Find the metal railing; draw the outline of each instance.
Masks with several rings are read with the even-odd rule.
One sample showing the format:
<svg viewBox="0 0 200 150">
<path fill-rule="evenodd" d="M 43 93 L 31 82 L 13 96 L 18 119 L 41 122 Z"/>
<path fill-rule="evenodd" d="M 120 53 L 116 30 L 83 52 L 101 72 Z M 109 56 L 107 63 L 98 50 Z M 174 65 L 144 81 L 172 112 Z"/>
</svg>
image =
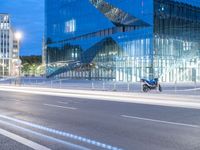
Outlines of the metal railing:
<svg viewBox="0 0 200 150">
<path fill-rule="evenodd" d="M 56 88 L 57 89 L 64 89 L 85 90 L 104 91 L 127 92 L 141 93 L 142 91 L 142 83 L 140 82 L 133 82 L 135 83 L 130 82 L 124 83 L 125 82 L 104 81 L 83 80 L 79 80 L 61 79 L 49 79 L 43 78 L 25 77 L 18 80 L 18 78 L 10 78 L 0 79 L 0 85 L 25 86 L 24 87 L 28 86 L 31 87 Z M 174 82 L 176 83 L 161 83 L 161 84 L 163 91 L 162 93 L 169 94 L 179 94 L 196 95 L 200 95 L 200 83 L 198 82 L 187 82 L 183 83 L 179 82 Z M 158 94 L 159 93 L 157 90 L 153 90 L 149 92 Z"/>
</svg>

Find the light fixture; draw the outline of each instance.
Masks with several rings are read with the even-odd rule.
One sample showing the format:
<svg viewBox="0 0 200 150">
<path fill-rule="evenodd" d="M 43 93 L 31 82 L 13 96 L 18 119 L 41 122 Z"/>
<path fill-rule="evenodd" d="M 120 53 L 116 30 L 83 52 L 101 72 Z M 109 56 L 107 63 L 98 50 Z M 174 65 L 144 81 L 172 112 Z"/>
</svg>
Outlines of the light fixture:
<svg viewBox="0 0 200 150">
<path fill-rule="evenodd" d="M 14 35 L 17 40 L 21 40 L 22 38 L 22 32 L 18 31 L 17 32 L 16 31 Z"/>
</svg>

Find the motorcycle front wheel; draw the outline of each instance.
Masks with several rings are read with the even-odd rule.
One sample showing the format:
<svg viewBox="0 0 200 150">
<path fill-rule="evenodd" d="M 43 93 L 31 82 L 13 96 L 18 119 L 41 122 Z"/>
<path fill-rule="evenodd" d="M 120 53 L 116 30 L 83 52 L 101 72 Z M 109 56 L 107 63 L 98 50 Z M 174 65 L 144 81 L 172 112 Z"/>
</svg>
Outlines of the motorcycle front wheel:
<svg viewBox="0 0 200 150">
<path fill-rule="evenodd" d="M 149 87 L 145 84 L 143 86 L 143 92 L 148 92 L 149 91 Z"/>
</svg>

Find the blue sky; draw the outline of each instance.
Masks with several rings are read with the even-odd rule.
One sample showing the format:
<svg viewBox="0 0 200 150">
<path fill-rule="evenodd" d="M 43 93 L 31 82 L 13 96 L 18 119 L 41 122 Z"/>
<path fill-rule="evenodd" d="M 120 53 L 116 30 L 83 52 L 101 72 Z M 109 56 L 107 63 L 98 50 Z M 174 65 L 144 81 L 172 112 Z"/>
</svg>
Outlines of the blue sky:
<svg viewBox="0 0 200 150">
<path fill-rule="evenodd" d="M 42 44 L 42 38 L 44 31 L 44 0 L 0 0 L 0 13 L 8 13 L 11 15 L 11 19 L 12 25 L 14 29 L 22 31 L 24 36 L 22 41 L 21 48 L 21 55 L 36 55 L 41 54 Z"/>
</svg>

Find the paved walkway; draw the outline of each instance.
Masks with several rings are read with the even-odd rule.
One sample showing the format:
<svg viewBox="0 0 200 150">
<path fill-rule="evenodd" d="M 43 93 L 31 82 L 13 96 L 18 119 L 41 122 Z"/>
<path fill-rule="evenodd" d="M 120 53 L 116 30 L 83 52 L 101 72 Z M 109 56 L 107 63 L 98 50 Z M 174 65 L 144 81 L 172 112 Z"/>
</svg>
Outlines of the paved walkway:
<svg viewBox="0 0 200 150">
<path fill-rule="evenodd" d="M 21 85 L 19 86 L 32 87 L 48 88 L 67 89 L 91 90 L 102 91 L 109 91 L 126 92 L 137 93 L 141 93 L 141 83 L 139 82 L 132 83 L 112 82 L 100 81 L 80 80 L 69 80 L 65 79 L 61 80 L 60 79 L 56 80 L 51 80 L 43 78 L 22 78 L 21 81 Z M 181 95 L 200 95 L 200 83 L 189 82 L 187 83 L 161 83 L 161 84 L 163 91 L 162 93 L 166 94 Z M 9 80 L 4 80 L 0 81 L 0 85 L 14 85 L 18 84 L 15 80 L 7 79 Z M 149 92 L 152 93 L 157 93 L 157 91 L 153 90 Z"/>
</svg>

